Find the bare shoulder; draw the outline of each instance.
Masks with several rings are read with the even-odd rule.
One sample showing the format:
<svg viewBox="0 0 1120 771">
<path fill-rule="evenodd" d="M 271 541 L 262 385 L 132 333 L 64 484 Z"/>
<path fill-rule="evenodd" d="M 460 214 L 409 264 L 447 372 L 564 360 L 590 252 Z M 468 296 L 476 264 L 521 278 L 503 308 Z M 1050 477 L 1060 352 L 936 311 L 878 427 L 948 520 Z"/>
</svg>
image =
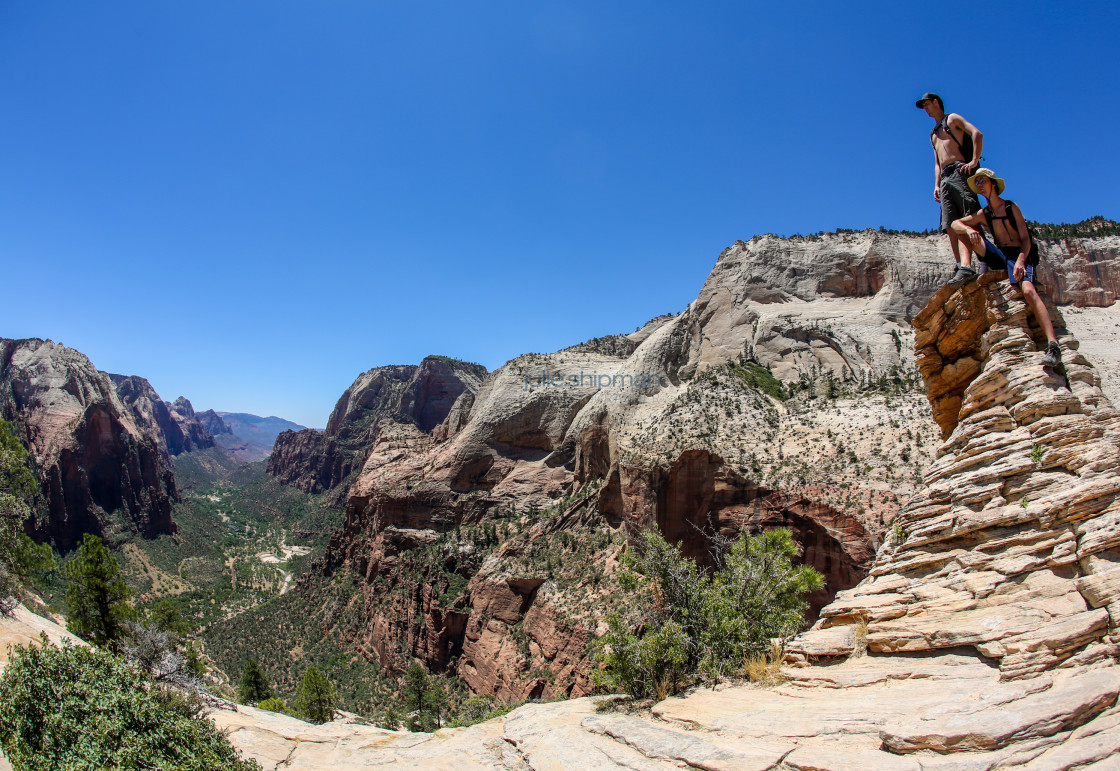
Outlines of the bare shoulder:
<svg viewBox="0 0 1120 771">
<path fill-rule="evenodd" d="M 968 121 L 963 118 L 964 117 L 957 113 L 949 113 L 946 118 L 946 122 L 950 125 L 956 127 L 960 127 L 968 125 Z"/>
</svg>

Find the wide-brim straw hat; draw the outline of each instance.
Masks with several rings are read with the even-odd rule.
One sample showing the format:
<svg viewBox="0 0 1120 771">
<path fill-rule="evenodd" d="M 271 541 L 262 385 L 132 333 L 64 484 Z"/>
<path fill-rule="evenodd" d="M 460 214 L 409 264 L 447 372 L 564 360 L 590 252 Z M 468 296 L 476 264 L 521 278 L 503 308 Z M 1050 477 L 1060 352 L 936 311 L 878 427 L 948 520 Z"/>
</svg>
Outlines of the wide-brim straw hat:
<svg viewBox="0 0 1120 771">
<path fill-rule="evenodd" d="M 985 177 L 993 181 L 997 188 L 997 193 L 1001 195 L 1004 191 L 1006 182 L 1001 178 L 998 178 L 992 170 L 987 168 L 979 168 L 973 175 L 968 178 L 967 183 L 972 191 L 979 194 L 976 183 L 979 178 Z"/>
</svg>

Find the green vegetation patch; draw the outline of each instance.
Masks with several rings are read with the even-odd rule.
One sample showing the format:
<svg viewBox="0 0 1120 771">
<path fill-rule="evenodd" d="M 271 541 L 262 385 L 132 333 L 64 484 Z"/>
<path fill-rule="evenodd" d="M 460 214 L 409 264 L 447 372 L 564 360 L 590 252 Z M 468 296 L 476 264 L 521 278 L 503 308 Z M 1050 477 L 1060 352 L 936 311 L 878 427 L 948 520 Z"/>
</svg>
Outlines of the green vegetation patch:
<svg viewBox="0 0 1120 771">
<path fill-rule="evenodd" d="M 679 546 L 668 543 L 656 529 L 646 530 L 637 548 L 623 556 L 622 587 L 638 601 L 628 619 L 618 612 L 607 615 L 608 631 L 596 644 L 599 667 L 593 673 L 593 682 L 608 692 L 625 692 L 636 698 L 663 698 L 699 681 L 713 681 L 728 675 L 743 675 L 750 660 L 765 656 L 773 638 L 787 637 L 805 628 L 806 594 L 823 586 L 823 576 L 809 566 L 793 564 L 799 549 L 788 529 L 780 528 L 754 535 L 742 534 L 724 551 L 718 543 L 713 550 L 717 568 L 709 573 L 681 553 Z"/>
<path fill-rule="evenodd" d="M 241 759 L 224 734 L 200 714 L 200 705 L 186 700 L 176 691 L 158 686 L 132 666 L 104 650 L 68 645 L 57 649 L 43 636 L 40 645 L 16 646 L 0 682 L 0 745 L 15 769 L 122 769 L 167 768 L 204 771 L 217 768 L 244 771 L 261 768 L 254 762 Z"/>
<path fill-rule="evenodd" d="M 781 382 L 766 368 L 753 362 L 746 361 L 741 363 L 731 365 L 732 371 L 748 385 L 776 399 L 784 401 L 790 397 Z"/>
</svg>

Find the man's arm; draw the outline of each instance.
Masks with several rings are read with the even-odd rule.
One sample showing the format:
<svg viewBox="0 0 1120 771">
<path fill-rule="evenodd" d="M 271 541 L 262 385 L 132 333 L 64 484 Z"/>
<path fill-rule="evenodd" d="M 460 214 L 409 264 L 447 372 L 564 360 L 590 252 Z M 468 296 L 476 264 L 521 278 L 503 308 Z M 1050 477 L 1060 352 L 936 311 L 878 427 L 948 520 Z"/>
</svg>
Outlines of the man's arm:
<svg viewBox="0 0 1120 771">
<path fill-rule="evenodd" d="M 973 140 L 973 159 L 962 166 L 964 170 L 968 172 L 967 176 L 979 166 L 979 161 L 982 154 L 983 138 L 983 134 L 973 125 L 958 114 L 954 113 L 947 118 L 947 123 L 951 128 L 954 127 L 962 132 L 962 134 L 970 134 Z"/>
<path fill-rule="evenodd" d="M 1031 248 L 1031 243 L 1030 236 L 1025 219 L 1021 211 L 1016 204 L 1012 203 L 1007 206 L 1009 210 L 1013 209 L 1015 211 L 1008 211 L 1007 214 L 1015 217 L 1017 224 L 1017 230 L 1020 241 L 1020 254 L 1014 266 L 1014 273 L 1016 280 L 1021 280 L 1026 274 L 1026 261 Z"/>
<path fill-rule="evenodd" d="M 983 243 L 983 235 L 979 229 L 980 225 L 986 221 L 983 211 L 958 219 L 951 223 L 951 228 L 962 238 L 967 238 L 971 243 L 973 250 L 982 255 L 986 254 L 986 248 Z"/>
</svg>

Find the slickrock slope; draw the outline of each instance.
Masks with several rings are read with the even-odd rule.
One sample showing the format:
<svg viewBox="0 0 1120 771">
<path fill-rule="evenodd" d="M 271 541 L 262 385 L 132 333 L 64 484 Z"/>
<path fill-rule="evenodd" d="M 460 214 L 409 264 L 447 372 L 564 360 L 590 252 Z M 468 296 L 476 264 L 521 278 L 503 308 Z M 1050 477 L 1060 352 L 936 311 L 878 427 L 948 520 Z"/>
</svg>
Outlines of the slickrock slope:
<svg viewBox="0 0 1120 771">
<path fill-rule="evenodd" d="M 392 671 L 418 656 L 436 671 L 451 666 L 477 692 L 512 698 L 586 693 L 587 658 L 577 652 L 594 631 L 582 609 L 563 609 L 590 595 L 577 566 L 590 562 L 609 567 L 615 551 L 600 544 L 586 551 L 555 547 L 556 532 L 585 533 L 604 526 L 625 534 L 654 525 L 702 559 L 713 527 L 728 533 L 740 527 L 792 526 L 804 549 L 803 559 L 825 573 L 829 586 L 813 602 L 816 610 L 866 576 L 875 549 L 933 457 L 938 437 L 915 372 L 910 320 L 942 284 L 952 263 L 945 240 L 867 232 L 794 239 L 760 236 L 725 249 L 697 298 L 683 313 L 656 318 L 632 334 L 602 338 L 549 355 L 521 355 L 487 377 L 469 402 L 457 404 L 431 432 L 397 424 L 382 428 L 349 492 L 346 523 L 333 539 L 320 573 L 346 572 L 357 578 L 362 594 L 360 620 L 341 635 L 347 643 Z M 1064 297 L 1079 302 L 1109 302 L 1118 237 L 1049 244 L 1049 264 L 1061 266 Z M 520 534 L 480 559 L 474 545 L 444 546 L 442 576 L 426 571 L 420 586 L 401 593 L 385 592 L 405 575 L 410 552 L 458 526 L 489 521 Z M 340 479 L 341 456 L 325 450 L 321 436 L 289 438 L 293 460 L 285 462 L 309 488 Z M 447 592 L 450 573 L 470 581 L 465 594 Z M 327 474 L 299 464 L 308 457 L 331 468 Z M 555 556 L 547 562 L 525 559 L 539 548 Z M 533 518 L 540 509 L 550 512 L 542 524 Z"/>
<path fill-rule="evenodd" d="M 174 530 L 170 512 L 178 493 L 165 451 L 137 421 L 132 409 L 122 401 L 108 376 L 98 371 L 82 353 L 48 341 L 0 339 L 0 415 L 14 423 L 39 475 L 47 512 L 46 520 L 33 522 L 33 529 L 63 550 L 72 549 L 86 531 L 105 535 L 120 526 L 149 537 Z M 123 524 L 109 522 L 113 511 L 123 514 Z"/>
</svg>

